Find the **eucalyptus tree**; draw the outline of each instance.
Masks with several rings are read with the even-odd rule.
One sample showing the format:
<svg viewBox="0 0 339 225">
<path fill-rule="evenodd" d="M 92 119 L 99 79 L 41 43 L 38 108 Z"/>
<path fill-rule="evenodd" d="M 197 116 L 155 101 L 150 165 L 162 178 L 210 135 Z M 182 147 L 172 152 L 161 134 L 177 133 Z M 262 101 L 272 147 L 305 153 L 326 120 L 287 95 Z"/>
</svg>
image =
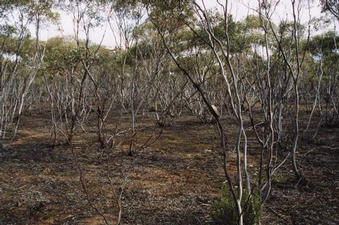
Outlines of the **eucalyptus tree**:
<svg viewBox="0 0 339 225">
<path fill-rule="evenodd" d="M 44 82 L 48 96 L 48 102 L 50 103 L 51 121 L 52 122 L 51 135 L 53 139 L 53 145 L 54 147 L 60 134 L 63 138 L 64 137 L 67 143 L 71 144 L 73 139 L 76 126 L 83 124 L 83 121 L 88 117 L 91 104 L 87 101 L 88 95 L 84 96 L 78 103 L 77 101 L 81 83 L 79 80 L 82 73 L 81 68 L 80 54 L 74 41 L 68 40 L 61 38 L 54 38 L 47 41 L 46 46 L 46 66 L 43 76 Z M 81 117 L 76 115 L 81 112 Z"/>
<path fill-rule="evenodd" d="M 0 95 L 1 101 L 1 118 L 0 122 L 1 132 L 1 138 L 11 137 L 11 143 L 16 136 L 21 116 L 24 108 L 26 98 L 29 93 L 31 86 L 43 64 L 44 52 L 44 48 L 40 44 L 39 34 L 41 25 L 47 22 L 56 21 L 57 14 L 53 12 L 54 8 L 54 1 L 46 1 L 42 3 L 35 1 L 5 1 L 0 3 L 0 13 L 2 17 L 0 22 L 1 36 L 1 70 L 0 74 L 1 86 Z M 35 27 L 35 40 L 30 40 L 30 32 L 28 28 L 32 23 Z"/>
<path fill-rule="evenodd" d="M 139 26 L 136 32 L 139 41 L 130 49 L 130 56 L 139 62 L 137 68 L 136 68 L 139 74 L 139 79 L 137 83 L 138 91 L 138 96 L 133 97 L 138 103 L 136 112 L 139 112 L 141 108 L 144 113 L 150 110 L 154 112 L 157 123 L 161 126 L 168 123 L 167 119 L 169 115 L 172 117 L 180 113 L 181 107 L 176 107 L 178 98 L 182 92 L 182 88 L 179 88 L 180 85 L 186 86 L 181 83 L 181 79 L 178 79 L 173 72 L 172 64 L 165 50 L 159 35 L 155 30 L 153 24 L 149 22 L 146 22 Z"/>
<path fill-rule="evenodd" d="M 283 133 L 285 132 L 285 124 L 283 118 L 285 115 L 287 100 L 291 87 L 290 78 L 286 72 L 286 66 L 280 61 L 281 57 L 279 50 L 275 42 L 272 29 L 279 29 L 278 33 L 284 33 L 282 29 L 273 24 L 271 16 L 275 13 L 275 6 L 270 7 L 264 2 L 258 0 L 258 16 L 249 17 L 252 31 L 256 35 L 255 41 L 253 58 L 248 61 L 250 69 L 248 73 L 253 74 L 253 77 L 248 77 L 249 82 L 253 82 L 251 88 L 251 93 L 246 100 L 248 106 L 251 125 L 254 135 L 260 146 L 260 150 L 258 166 L 259 173 L 256 180 L 257 190 L 262 204 L 264 204 L 270 195 L 272 187 L 272 180 L 275 174 L 282 165 L 286 162 L 290 155 L 290 153 L 281 147 Z"/>
<path fill-rule="evenodd" d="M 246 157 L 247 149 L 247 137 L 244 128 L 244 122 L 242 116 L 242 101 L 240 94 L 238 74 L 233 69 L 233 63 L 231 59 L 229 38 L 223 43 L 216 37 L 212 27 L 215 26 L 210 20 L 206 10 L 201 8 L 196 2 L 172 2 L 156 2 L 148 6 L 153 9 L 149 15 L 152 22 L 157 29 L 167 50 L 173 61 L 183 74 L 191 83 L 199 93 L 204 103 L 207 107 L 217 123 L 222 145 L 223 152 L 224 170 L 237 210 L 239 218 L 239 224 L 243 224 L 242 200 L 243 190 L 242 186 L 243 182 L 242 171 L 245 170 L 246 183 L 247 189 L 250 189 L 249 175 L 247 172 L 247 157 L 244 158 L 244 167 L 242 167 L 242 152 Z M 237 155 L 237 187 L 238 192 L 235 191 L 235 187 L 228 170 L 226 138 L 223 127 L 204 90 L 197 82 L 192 75 L 191 71 L 182 62 L 182 54 L 177 54 L 172 50 L 174 43 L 168 42 L 168 38 L 176 34 L 177 31 L 189 24 L 195 24 L 195 18 L 199 20 L 202 29 L 209 39 L 205 40 L 215 58 L 228 94 L 231 100 L 231 111 L 233 115 L 238 123 L 238 130 L 235 144 Z M 228 6 L 226 6 L 225 14 L 225 19 L 226 35 L 228 35 Z M 173 23 L 165 23 L 165 17 L 171 16 Z M 230 72 L 230 77 L 226 73 L 225 68 L 228 68 Z M 242 143 L 245 151 L 241 152 Z M 187 27 L 190 29 L 195 29 L 195 27 Z M 192 16 L 195 11 L 196 17 Z M 181 6 L 186 3 L 185 7 Z"/>
<path fill-rule="evenodd" d="M 339 2 L 336 0 L 320 0 L 321 6 L 322 4 L 322 9 L 323 11 L 327 11 L 331 13 L 332 15 L 336 17 L 337 20 L 339 20 Z"/>
<path fill-rule="evenodd" d="M 317 66 L 317 72 L 313 76 L 309 76 L 305 82 L 311 83 L 311 87 L 314 91 L 314 96 L 312 106 L 307 125 L 306 124 L 305 132 L 307 132 L 311 124 L 314 112 L 318 112 L 319 121 L 313 133 L 312 137 L 314 138 L 317 134 L 319 129 L 322 125 L 331 125 L 337 123 L 338 119 L 338 66 L 337 62 L 339 55 L 337 50 L 338 38 L 333 31 L 312 37 L 308 49 L 315 65 Z"/>
<path fill-rule="evenodd" d="M 187 26 L 199 39 L 206 47 L 204 51 L 210 51 L 214 58 L 226 93 L 228 98 L 230 114 L 236 122 L 238 129 L 235 139 L 237 174 L 236 186 L 234 185 L 227 169 L 228 161 L 224 160 L 225 173 L 233 199 L 236 204 L 239 218 L 239 224 L 243 223 L 243 209 L 241 203 L 243 199 L 243 181 L 245 185 L 245 191 L 252 194 L 255 189 L 251 187 L 253 183 L 247 168 L 247 130 L 244 126 L 246 113 L 245 102 L 248 106 L 251 126 L 262 149 L 259 164 L 259 175 L 257 184 L 262 203 L 266 201 L 270 195 L 272 178 L 277 171 L 287 160 L 291 154 L 292 163 L 295 174 L 299 181 L 303 178 L 298 168 L 296 156 L 300 134 L 300 81 L 304 75 L 304 66 L 306 51 L 299 46 L 304 39 L 303 28 L 299 21 L 300 9 L 294 0 L 290 2 L 292 9 L 292 22 L 284 21 L 277 27 L 273 23 L 271 17 L 278 1 L 267 2 L 258 1 L 259 17 L 248 17 L 244 24 L 239 24 L 233 21 L 229 13 L 228 0 L 225 5 L 218 3 L 222 11 L 222 15 L 213 14 L 205 8 L 204 3 L 192 1 L 193 7 L 189 7 L 194 13 L 196 21 L 188 21 L 183 19 L 177 23 L 169 24 L 164 24 L 163 19 L 169 14 L 174 18 L 175 13 L 181 16 L 186 13 L 182 9 L 181 13 L 172 8 L 174 3 L 155 5 L 158 9 L 150 13 L 150 17 L 160 33 L 167 50 L 175 63 L 182 72 L 190 81 L 199 93 L 207 106 L 212 106 L 208 96 L 211 92 L 205 93 L 204 88 L 193 78 L 192 69 L 182 55 L 176 53 L 169 37 L 174 36 L 182 25 Z M 228 158 L 223 127 L 212 108 L 208 107 L 214 116 L 219 128 L 223 145 L 224 159 Z M 258 102 L 263 114 L 254 115 L 254 111 L 258 106 Z M 288 128 L 289 118 L 292 122 L 292 132 Z M 292 143 L 286 145 L 287 139 L 291 139 Z M 257 52 L 259 48 L 263 49 L 263 54 Z M 288 107 L 292 100 L 294 102 L 293 107 Z M 251 33 L 247 37 L 242 34 Z M 288 118 L 283 120 L 283 115 Z M 266 180 L 262 180 L 266 174 Z M 279 160 L 281 153 L 283 157 Z"/>
<path fill-rule="evenodd" d="M 238 46 L 240 49 L 242 44 L 234 45 L 230 40 L 231 33 L 229 29 L 233 24 L 228 9 L 228 4 L 224 5 L 222 15 L 214 17 L 205 8 L 201 6 L 195 1 L 182 1 L 178 2 L 174 1 L 167 2 L 159 1 L 145 2 L 149 12 L 149 18 L 156 28 L 169 55 L 179 70 L 190 82 L 196 91 L 200 96 L 202 101 L 206 106 L 216 122 L 220 136 L 223 159 L 223 166 L 226 178 L 232 198 L 236 206 L 237 218 L 237 223 L 242 224 L 244 220 L 243 205 L 244 201 L 243 196 L 243 174 L 244 172 L 246 191 L 250 196 L 251 190 L 250 176 L 247 170 L 247 135 L 244 126 L 243 104 L 245 100 L 246 90 L 245 84 L 242 79 L 242 73 L 240 64 L 236 64 L 237 60 L 236 53 Z M 236 163 L 237 167 L 235 185 L 231 177 L 229 169 L 228 152 L 230 149 L 224 129 L 224 125 L 220 121 L 219 116 L 213 108 L 209 95 L 204 89 L 207 88 L 203 83 L 199 83 L 199 79 L 193 74 L 194 68 L 199 69 L 199 66 L 190 67 L 192 58 L 185 55 L 185 51 L 177 52 L 176 49 L 177 43 L 182 43 L 183 39 L 176 35 L 180 31 L 186 30 L 190 31 L 201 40 L 206 47 L 204 50 L 213 58 L 211 66 L 208 67 L 210 61 L 204 65 L 208 68 L 217 67 L 215 70 L 220 78 L 230 101 L 230 113 L 236 122 L 238 127 L 234 146 L 236 150 Z M 166 18 L 171 17 L 173 23 L 168 23 Z M 200 49 L 192 50 L 198 52 Z M 238 40 L 236 38 L 231 41 Z"/>
<path fill-rule="evenodd" d="M 300 81 L 303 74 L 302 68 L 306 54 L 306 50 L 301 48 L 301 43 L 303 36 L 303 26 L 301 25 L 300 18 L 301 11 L 300 4 L 295 1 L 296 0 L 291 0 L 290 2 L 292 10 L 292 19 L 291 23 L 285 22 L 280 23 L 280 33 L 277 33 L 275 28 L 273 27 L 273 23 L 268 18 L 270 30 L 272 32 L 278 51 L 281 56 L 288 76 L 288 80 L 291 81 L 291 88 L 293 95 L 293 99 L 294 103 L 293 112 L 294 116 L 293 121 L 293 129 L 294 129 L 292 137 L 293 142 L 292 143 L 291 150 L 293 170 L 296 177 L 299 181 L 303 178 L 302 174 L 299 170 L 297 164 L 296 153 L 298 148 L 298 144 L 300 137 Z M 266 9 L 270 7 L 265 5 Z"/>
<path fill-rule="evenodd" d="M 163 69 L 163 65 L 165 58 L 165 51 L 162 50 L 162 46 L 155 35 L 150 28 L 145 19 L 146 10 L 142 7 L 134 7 L 136 8 L 124 7 L 127 2 L 118 1 L 114 1 L 111 6 L 113 11 L 109 21 L 111 29 L 113 33 L 118 33 L 116 42 L 120 60 L 119 66 L 116 71 L 121 83 L 120 88 L 120 96 L 122 108 L 129 114 L 131 123 L 129 135 L 130 140 L 129 155 L 132 155 L 134 151 L 143 148 L 149 144 L 149 141 L 137 147 L 138 130 L 143 128 L 136 126 L 137 120 L 141 113 L 145 113 L 149 108 L 152 101 L 155 97 L 153 94 L 157 93 L 154 87 L 155 82 L 159 79 Z M 158 137 L 161 132 L 155 132 L 149 140 Z"/>
<path fill-rule="evenodd" d="M 232 194 L 235 203 L 238 216 L 238 224 L 244 224 L 244 212 L 243 204 L 244 190 L 243 188 L 245 175 L 245 189 L 247 193 L 251 193 L 251 189 L 250 176 L 247 167 L 247 136 L 244 124 L 243 104 L 245 96 L 242 90 L 244 89 L 242 79 L 242 74 L 239 69 L 240 65 L 236 63 L 236 49 L 232 42 L 230 29 L 232 24 L 232 18 L 229 13 L 229 6 L 227 0 L 222 7 L 222 15 L 221 20 L 213 20 L 209 14 L 203 1 L 202 6 L 195 1 L 193 1 L 195 8 L 195 12 L 199 19 L 199 24 L 204 32 L 208 35 L 206 41 L 217 62 L 219 69 L 219 74 L 223 79 L 223 83 L 228 95 L 230 103 L 230 112 L 237 125 L 237 130 L 234 147 L 236 152 L 236 185 L 234 185 L 227 169 L 227 156 L 224 157 L 224 168 L 229 188 Z M 218 34 L 219 26 L 222 32 L 220 37 Z M 224 149 L 225 155 L 227 150 Z"/>
<path fill-rule="evenodd" d="M 53 101 L 50 100 L 53 125 L 53 134 L 57 130 L 66 137 L 67 142 L 71 145 L 74 135 L 79 127 L 85 132 L 87 132 L 83 125 L 86 124 L 91 111 L 96 111 L 98 141 L 103 148 L 107 143 L 107 135 L 104 133 L 105 125 L 108 115 L 111 111 L 115 97 L 114 89 L 109 85 L 112 79 L 108 79 L 108 73 L 104 64 L 109 62 L 112 57 L 109 51 L 102 49 L 101 44 L 97 45 L 92 44 L 90 40 L 90 36 L 94 28 L 100 26 L 109 12 L 104 10 L 106 5 L 106 1 L 61 1 L 59 4 L 60 9 L 73 15 L 74 29 L 74 36 L 68 41 L 54 39 L 57 43 L 51 41 L 47 42 L 49 49 L 49 65 L 51 74 L 50 78 L 56 82 L 50 83 L 46 78 L 46 85 L 48 93 Z M 59 47 L 54 45 L 59 43 Z"/>
<path fill-rule="evenodd" d="M 123 54 L 123 57 L 119 76 L 122 78 L 125 85 L 121 88 L 125 89 L 122 100 L 124 103 L 123 105 L 131 115 L 131 124 L 133 135 L 135 132 L 135 125 L 139 113 L 149 107 L 147 107 L 154 82 L 159 76 L 162 70 L 162 63 L 164 59 L 164 51 L 159 50 L 159 44 L 149 28 L 149 24 L 146 24 L 145 19 L 146 10 L 141 7 L 137 7 L 132 10 L 128 7 L 122 7 L 124 3 L 116 0 L 112 5 L 112 8 L 114 8 L 115 12 L 111 26 L 118 30 L 120 36 L 118 42 Z M 116 30 L 112 29 L 113 33 Z M 155 42 L 150 42 L 151 40 Z"/>
</svg>

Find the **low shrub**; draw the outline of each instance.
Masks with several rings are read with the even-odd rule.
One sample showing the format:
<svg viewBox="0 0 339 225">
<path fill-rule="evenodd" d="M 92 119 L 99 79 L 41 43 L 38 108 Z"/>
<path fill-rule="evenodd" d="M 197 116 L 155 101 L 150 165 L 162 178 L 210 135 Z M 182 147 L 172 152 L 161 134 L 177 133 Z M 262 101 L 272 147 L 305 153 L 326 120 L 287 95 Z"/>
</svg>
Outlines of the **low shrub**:
<svg viewBox="0 0 339 225">
<path fill-rule="evenodd" d="M 211 215 L 214 225 L 238 225 L 239 216 L 237 212 L 237 207 L 233 199 L 232 193 L 225 184 L 222 188 L 222 192 L 220 198 L 213 203 L 211 211 Z M 243 211 L 243 217 L 244 225 L 253 225 L 258 224 L 260 219 L 262 210 L 259 198 L 257 195 L 249 195 L 249 193 L 244 190 L 242 201 L 241 203 Z"/>
</svg>

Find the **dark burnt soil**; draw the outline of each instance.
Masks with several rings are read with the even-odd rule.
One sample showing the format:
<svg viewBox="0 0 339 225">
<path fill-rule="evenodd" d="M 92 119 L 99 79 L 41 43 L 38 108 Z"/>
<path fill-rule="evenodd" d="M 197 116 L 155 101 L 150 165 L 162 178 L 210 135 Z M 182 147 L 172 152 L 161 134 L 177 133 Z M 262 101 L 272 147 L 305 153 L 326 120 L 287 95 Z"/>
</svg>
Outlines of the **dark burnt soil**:
<svg viewBox="0 0 339 225">
<path fill-rule="evenodd" d="M 339 127 L 334 127 L 328 128 L 324 127 L 320 131 L 319 135 L 314 139 L 304 139 L 300 145 L 298 154 L 299 166 L 306 180 L 294 180 L 292 171 L 290 170 L 291 166 L 287 164 L 283 170 L 276 179 L 272 195 L 267 205 L 266 210 L 268 210 L 270 216 L 276 216 L 277 224 L 306 224 L 314 225 L 318 224 L 335 225 L 339 224 Z M 266 224 L 270 224 L 268 221 Z"/>
<path fill-rule="evenodd" d="M 195 224 L 211 224 L 209 213 L 212 202 L 217 198 L 224 179 L 221 160 L 218 149 L 218 138 L 213 124 L 203 124 L 190 117 L 186 117 L 164 129 L 160 138 L 153 144 L 143 149 L 133 151 L 132 156 L 128 155 L 131 141 L 127 138 L 118 149 L 108 149 L 100 150 L 96 144 L 92 144 L 96 134 L 89 130 L 86 134 L 79 130 L 79 135 L 75 138 L 73 148 L 65 144 L 61 144 L 52 149 L 50 143 L 50 125 L 47 114 L 37 112 L 24 117 L 17 140 L 11 148 L 0 152 L 0 225 L 17 224 L 104 224 L 104 218 L 111 224 L 116 224 L 118 214 L 117 199 L 121 195 L 122 213 L 121 224 L 180 224 L 184 225 Z M 299 164 L 306 180 L 296 184 L 288 163 L 275 178 L 272 196 L 264 209 L 262 224 L 339 224 L 339 195 L 338 182 L 339 170 L 339 128 L 322 128 L 317 139 L 310 142 L 303 140 L 298 153 Z M 134 148 L 143 143 L 156 131 L 153 121 L 150 119 L 138 124 L 141 128 L 134 137 Z M 250 147 L 250 164 L 255 164 L 257 153 Z M 229 135 L 235 132 L 234 126 L 227 125 Z M 121 125 L 128 126 L 127 115 Z"/>
</svg>

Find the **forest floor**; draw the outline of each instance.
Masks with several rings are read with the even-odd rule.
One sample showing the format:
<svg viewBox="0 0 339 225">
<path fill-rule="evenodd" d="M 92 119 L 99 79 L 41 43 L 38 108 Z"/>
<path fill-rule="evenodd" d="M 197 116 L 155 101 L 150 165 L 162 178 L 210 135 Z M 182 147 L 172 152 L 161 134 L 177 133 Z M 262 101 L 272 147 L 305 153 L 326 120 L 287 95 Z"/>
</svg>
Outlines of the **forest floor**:
<svg viewBox="0 0 339 225">
<path fill-rule="evenodd" d="M 52 150 L 50 144 L 50 129 L 49 114 L 37 111 L 23 117 L 17 140 L 10 149 L 0 151 L 0 225 L 23 224 L 41 225 L 56 224 L 104 224 L 103 216 L 113 225 L 118 217 L 117 197 L 121 194 L 122 214 L 121 224 L 180 225 L 211 224 L 210 211 L 212 202 L 219 196 L 224 177 L 214 124 L 203 124 L 190 117 L 185 117 L 164 129 L 160 138 L 150 146 L 134 152 L 131 157 L 128 153 L 130 143 L 127 139 L 119 149 L 98 150 L 98 145 L 91 145 L 95 139 L 95 130 L 88 129 L 87 133 L 82 133 L 74 139 L 73 153 L 68 145 L 58 145 Z M 303 185 L 297 185 L 288 162 L 282 170 L 274 179 L 273 192 L 264 209 L 262 224 L 294 224 L 303 225 L 322 224 L 335 225 L 339 223 L 339 127 L 321 128 L 317 138 L 311 141 L 302 141 L 297 156 L 300 168 L 306 179 Z M 154 123 L 150 118 L 137 125 L 142 128 L 135 137 L 139 143 L 143 143 L 154 131 Z M 259 156 L 256 146 L 252 148 L 250 139 L 249 154 L 249 164 L 251 168 Z M 235 132 L 234 125 L 227 125 L 228 136 Z M 230 164 L 231 170 L 236 165 Z M 127 116 L 124 122 L 128 123 Z"/>
</svg>

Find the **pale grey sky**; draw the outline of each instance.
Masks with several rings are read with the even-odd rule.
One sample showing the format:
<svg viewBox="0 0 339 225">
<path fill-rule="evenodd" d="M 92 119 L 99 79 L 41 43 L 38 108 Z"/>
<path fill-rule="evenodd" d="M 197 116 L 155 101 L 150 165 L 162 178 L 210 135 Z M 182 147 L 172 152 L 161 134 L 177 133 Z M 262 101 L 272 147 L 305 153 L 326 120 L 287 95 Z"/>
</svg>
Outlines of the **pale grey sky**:
<svg viewBox="0 0 339 225">
<path fill-rule="evenodd" d="M 57 26 L 53 25 L 45 26 L 41 31 L 40 36 L 42 40 L 46 40 L 52 37 L 59 36 L 70 36 L 74 35 L 73 24 L 73 20 L 72 15 L 67 13 L 61 12 L 60 19 L 60 25 L 61 31 Z M 236 20 L 243 19 L 246 15 L 255 13 L 253 9 L 257 8 L 257 0 L 234 0 L 230 2 L 230 11 L 233 15 Z M 111 30 L 107 24 L 103 24 L 102 26 L 95 29 L 91 33 L 90 38 L 92 42 L 100 43 L 104 33 L 106 34 L 103 40 L 103 45 L 108 47 L 112 47 L 116 45 L 114 36 Z M 291 5 L 290 0 L 281 0 L 279 6 L 277 7 L 273 16 L 274 21 L 280 21 L 287 18 L 291 18 L 292 14 Z M 300 16 L 301 21 L 305 22 L 309 20 L 309 15 L 307 3 L 307 0 L 300 0 L 296 2 L 303 4 L 301 6 L 302 12 Z M 314 1 L 310 0 L 311 3 L 310 14 L 312 18 L 317 17 L 321 15 L 318 1 Z M 216 0 L 204 0 L 207 8 L 214 8 L 216 7 L 219 11 L 218 5 Z M 198 0 L 196 1 L 200 2 L 203 0 Z M 223 2 L 222 0 L 219 2 Z"/>
</svg>

